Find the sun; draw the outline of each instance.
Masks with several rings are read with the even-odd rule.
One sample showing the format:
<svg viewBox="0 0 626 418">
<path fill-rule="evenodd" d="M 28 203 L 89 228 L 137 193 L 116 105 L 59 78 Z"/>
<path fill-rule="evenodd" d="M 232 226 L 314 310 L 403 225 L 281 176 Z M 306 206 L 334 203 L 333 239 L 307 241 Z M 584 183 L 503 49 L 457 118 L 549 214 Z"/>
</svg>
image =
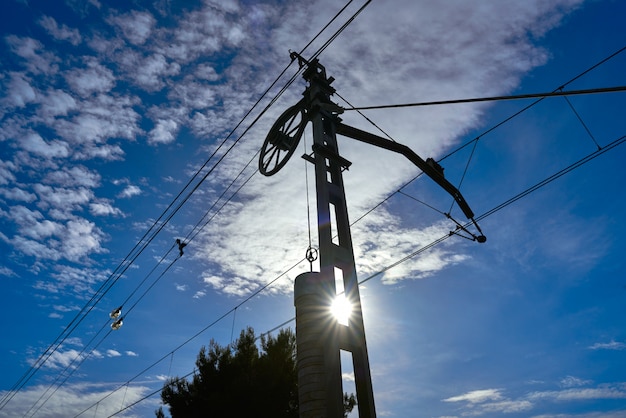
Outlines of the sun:
<svg viewBox="0 0 626 418">
<path fill-rule="evenodd" d="M 345 295 L 337 295 L 331 305 L 331 311 L 332 315 L 336 318 L 339 323 L 343 325 L 348 325 L 350 316 L 352 311 L 352 304 L 346 299 Z"/>
</svg>

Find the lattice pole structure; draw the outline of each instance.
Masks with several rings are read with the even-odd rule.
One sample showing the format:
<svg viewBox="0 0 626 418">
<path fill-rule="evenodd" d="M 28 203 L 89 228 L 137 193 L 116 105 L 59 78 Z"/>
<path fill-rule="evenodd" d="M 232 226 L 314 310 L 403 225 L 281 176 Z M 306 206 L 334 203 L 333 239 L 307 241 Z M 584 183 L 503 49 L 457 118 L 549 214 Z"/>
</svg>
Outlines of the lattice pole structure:
<svg viewBox="0 0 626 418">
<path fill-rule="evenodd" d="M 334 91 L 330 84 L 333 80 L 327 78 L 323 67 L 314 60 L 303 75 L 310 84 L 305 93 L 308 117 L 312 121 L 314 138 L 313 157 L 306 156 L 315 166 L 318 224 L 320 271 L 302 274 L 296 279 L 295 292 L 297 345 L 298 349 L 300 417 L 343 417 L 343 392 L 341 380 L 340 350 L 352 353 L 359 418 L 370 418 L 376 415 L 358 283 L 342 174 L 350 163 L 339 155 L 336 138 L 335 125 L 339 119 L 333 111 L 337 107 L 329 100 Z M 337 295 L 337 283 L 341 283 L 347 299 L 353 308 L 347 325 L 340 324 L 330 316 L 330 305 Z"/>
<path fill-rule="evenodd" d="M 470 222 L 464 225 L 447 215 L 458 226 L 451 233 L 481 243 L 487 242 L 470 207 L 458 189 L 445 178 L 443 168 L 431 158 L 423 159 L 406 146 L 342 123 L 338 115 L 344 110 L 329 99 L 336 92 L 331 85 L 334 79 L 327 77 L 325 69 L 316 59 L 309 62 L 296 53 L 292 53 L 292 60 L 297 58 L 301 67 L 307 66 L 303 76 L 309 83 L 302 100 L 285 111 L 273 125 L 264 142 L 259 160 L 259 171 L 267 177 L 278 172 L 293 154 L 308 122 L 312 122 L 314 141 L 311 155 L 306 154 L 302 157 L 315 165 L 319 245 L 320 271 L 301 274 L 295 280 L 296 329 L 300 418 L 343 417 L 343 394 L 341 376 L 341 349 L 352 354 L 359 414 L 360 418 L 376 417 L 359 290 L 342 174 L 352 163 L 339 155 L 336 138 L 337 134 L 403 155 L 451 196 Z M 337 283 L 342 285 L 346 298 L 353 308 L 347 325 L 340 324 L 330 313 L 332 301 L 337 297 Z M 476 233 L 469 231 L 470 224 L 475 228 Z"/>
</svg>

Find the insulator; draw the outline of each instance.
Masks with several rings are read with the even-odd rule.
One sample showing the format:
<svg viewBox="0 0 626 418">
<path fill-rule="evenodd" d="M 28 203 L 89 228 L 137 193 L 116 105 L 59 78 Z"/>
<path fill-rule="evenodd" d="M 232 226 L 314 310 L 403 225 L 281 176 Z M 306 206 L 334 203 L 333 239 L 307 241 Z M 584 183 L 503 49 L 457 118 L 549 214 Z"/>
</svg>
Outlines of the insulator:
<svg viewBox="0 0 626 418">
<path fill-rule="evenodd" d="M 119 317 L 121 314 L 122 308 L 121 306 L 111 311 L 110 316 L 110 318 L 115 319 Z"/>
<path fill-rule="evenodd" d="M 123 318 L 119 318 L 111 324 L 111 328 L 114 330 L 119 330 L 123 324 Z"/>
</svg>

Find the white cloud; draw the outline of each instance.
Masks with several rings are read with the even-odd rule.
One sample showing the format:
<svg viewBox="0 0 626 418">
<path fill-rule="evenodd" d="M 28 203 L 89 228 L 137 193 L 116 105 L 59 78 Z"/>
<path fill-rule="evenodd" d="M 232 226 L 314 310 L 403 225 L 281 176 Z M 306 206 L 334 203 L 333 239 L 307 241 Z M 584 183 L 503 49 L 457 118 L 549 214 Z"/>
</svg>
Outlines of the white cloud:
<svg viewBox="0 0 626 418">
<path fill-rule="evenodd" d="M 214 68 L 208 64 L 202 63 L 197 66 L 195 72 L 195 76 L 200 79 L 210 81 L 217 81 L 220 77 Z"/>
<path fill-rule="evenodd" d="M 351 382 L 355 382 L 355 380 L 354 373 L 352 372 L 348 373 L 342 373 L 342 380 L 344 381 Z"/>
<path fill-rule="evenodd" d="M 19 107 L 23 107 L 30 102 L 33 102 L 36 98 L 35 90 L 31 86 L 29 81 L 24 74 L 12 72 L 10 73 L 10 77 L 7 88 L 7 96 L 3 100 L 10 106 Z"/>
<path fill-rule="evenodd" d="M 567 389 L 531 392 L 515 398 L 505 397 L 502 389 L 493 389 L 475 390 L 459 395 L 443 399 L 444 402 L 464 402 L 462 416 L 477 416 L 496 413 L 517 413 L 527 411 L 537 407 L 540 402 L 579 402 L 592 400 L 621 399 L 626 399 L 626 388 L 623 383 L 611 384 L 602 384 L 595 387 L 581 387 L 571 388 L 567 385 L 575 386 L 590 385 L 590 381 L 569 376 L 561 381 L 561 385 Z M 552 415 L 544 415 L 549 418 Z"/>
<path fill-rule="evenodd" d="M 17 274 L 11 269 L 5 266 L 0 266 L 0 276 L 11 277 L 17 277 Z"/>
<path fill-rule="evenodd" d="M 476 390 L 468 392 L 464 394 L 451 397 L 443 400 L 445 402 L 455 402 L 466 401 L 470 403 L 480 403 L 488 401 L 497 401 L 502 400 L 501 389 L 484 389 L 482 390 Z"/>
<path fill-rule="evenodd" d="M 71 349 L 63 350 L 63 347 L 59 347 L 57 350 L 53 351 L 43 364 L 42 367 L 56 370 L 68 368 L 69 367 L 76 368 L 81 361 L 87 355 L 79 350 Z M 35 365 L 35 358 L 28 361 L 31 365 Z"/>
<path fill-rule="evenodd" d="M 111 24 L 120 29 L 127 40 L 136 45 L 141 45 L 147 40 L 151 33 L 156 22 L 155 18 L 150 13 L 144 12 L 133 11 L 127 14 L 111 16 L 108 20 Z"/>
<path fill-rule="evenodd" d="M 469 5 L 460 2 L 429 7 L 421 5 L 419 14 L 404 13 L 405 7 L 386 8 L 373 3 L 324 54 L 322 61 L 329 74 L 337 79 L 333 85 L 344 97 L 365 104 L 396 103 L 430 99 L 505 94 L 515 88 L 527 71 L 546 62 L 548 54 L 533 45 L 531 33 L 540 34 L 555 24 L 567 8 L 541 2 Z M 288 265 L 302 258 L 306 247 L 306 225 L 296 222 L 306 214 L 302 164 L 295 157 L 273 178 L 255 177 L 225 211 L 206 228 L 198 255 L 220 264 L 221 272 L 208 271 L 206 277 L 220 276 L 207 284 L 224 292 L 245 292 L 276 277 Z M 406 223 L 386 207 L 380 207 L 352 229 L 360 278 L 375 272 L 455 229 L 441 214 L 440 221 L 419 227 Z M 424 157 L 437 157 L 456 142 L 458 137 L 479 125 L 486 106 L 471 106 L 454 109 L 428 109 L 418 112 L 378 112 L 376 117 L 398 142 L 405 144 Z M 351 219 L 363 214 L 418 171 L 409 161 L 387 152 L 340 138 L 341 155 L 354 162 L 344 177 Z M 385 273 L 384 282 L 391 285 L 407 279 L 428 277 L 448 267 L 468 260 L 461 239 L 451 240 Z M 285 19 L 271 32 L 264 57 L 280 58 L 280 50 L 308 36 L 301 27 L 288 26 L 300 16 L 309 15 L 311 28 L 323 25 L 310 11 L 315 5 L 286 6 L 280 13 Z M 258 139 L 254 145 L 243 144 L 239 149 L 240 158 L 228 157 L 217 175 L 232 179 L 259 147 Z M 223 120 L 210 109 L 191 113 L 190 123 L 197 136 L 214 132 Z M 224 76 L 250 81 L 237 83 L 229 94 L 241 103 L 238 86 L 259 83 L 257 76 L 236 61 L 224 72 Z M 447 211 L 451 199 L 445 192 L 432 186 L 429 179 L 424 178 L 415 183 L 425 201 L 444 202 L 440 208 Z M 256 138 L 263 138 L 275 118 L 276 112 L 249 134 Z M 342 117 L 345 123 L 368 129 L 358 115 L 346 112 Z M 203 101 L 193 101 L 179 86 L 178 100 L 195 108 Z M 244 37 L 241 41 L 249 54 L 256 46 Z M 273 110 L 278 113 L 289 105 L 286 99 Z M 290 293 L 292 284 L 287 280 L 280 289 Z M 196 29 L 192 18 L 184 29 Z M 185 43 L 188 48 L 210 48 L 205 44 L 192 47 Z M 216 98 L 227 96 L 216 88 Z M 429 28 L 417 32 L 403 28 Z"/>
<path fill-rule="evenodd" d="M 178 122 L 170 119 L 168 120 L 159 120 L 154 128 L 150 131 L 149 136 L 149 142 L 152 144 L 164 144 L 172 142 L 175 140 L 175 136 L 179 128 Z"/>
<path fill-rule="evenodd" d="M 138 195 L 142 193 L 142 191 L 138 186 L 132 185 L 128 185 L 122 192 L 118 194 L 118 197 L 123 198 L 130 198 Z"/>
<path fill-rule="evenodd" d="M 106 216 L 113 215 L 118 216 L 122 214 L 122 213 L 119 209 L 114 207 L 109 203 L 105 201 L 90 203 L 89 208 L 91 213 L 96 216 Z"/>
<path fill-rule="evenodd" d="M 118 351 L 113 349 L 109 349 L 105 351 L 107 352 L 106 353 L 107 357 L 119 357 L 123 355 Z"/>
<path fill-rule="evenodd" d="M 19 37 L 14 35 L 10 35 L 5 38 L 11 49 L 15 54 L 23 59 L 28 72 L 34 75 L 43 75 L 50 76 L 55 74 L 58 70 L 58 62 L 60 61 L 52 52 L 46 52 L 42 43 L 35 39 L 27 37 Z"/>
<path fill-rule="evenodd" d="M 0 188 L 0 194 L 7 199 L 16 201 L 29 203 L 34 201 L 37 198 L 35 194 L 31 193 L 20 188 L 14 188 L 16 187 L 10 189 Z"/>
<path fill-rule="evenodd" d="M 78 165 L 71 167 L 63 167 L 59 170 L 49 171 L 44 178 L 44 183 L 57 185 L 65 187 L 82 186 L 86 188 L 95 188 L 99 186 L 101 178 L 100 174 L 83 166 Z"/>
<path fill-rule="evenodd" d="M 176 290 L 182 292 L 187 290 L 188 288 L 188 286 L 186 285 L 175 284 L 175 286 Z"/>
<path fill-rule="evenodd" d="M 108 276 L 108 272 L 93 268 L 80 268 L 57 264 L 54 271 L 47 280 L 41 280 L 34 283 L 34 288 L 40 290 L 44 290 L 51 293 L 58 293 L 73 292 L 78 296 L 83 298 L 87 295 L 91 295 L 93 292 L 92 286 L 105 280 Z"/>
<path fill-rule="evenodd" d="M 126 406 L 141 399 L 151 390 L 146 386 L 132 385 L 113 392 L 116 386 L 99 383 L 81 383 L 79 384 L 66 384 L 59 387 L 56 391 L 54 396 L 47 398 L 46 395 L 50 393 L 48 385 L 40 385 L 27 387 L 14 394 L 7 391 L 0 392 L 4 400 L 6 395 L 12 396 L 13 400 L 3 407 L 3 412 L 8 416 L 24 416 L 28 414 L 32 405 L 39 404 L 43 398 L 48 400 L 38 410 L 38 415 L 57 418 L 77 415 L 92 407 L 87 413 L 93 415 L 96 405 L 98 414 L 109 416 L 118 412 L 122 405 Z M 130 418 L 138 417 L 135 413 L 128 411 L 115 416 Z M 153 405 L 150 401 L 146 402 L 157 409 L 156 403 Z"/>
<path fill-rule="evenodd" d="M 206 292 L 202 290 L 199 290 L 198 292 L 197 290 L 193 296 L 194 299 L 199 299 L 205 296 L 206 296 Z"/>
<path fill-rule="evenodd" d="M 73 91 L 83 96 L 88 96 L 94 93 L 105 93 L 111 90 L 115 84 L 115 78 L 112 71 L 93 59 L 86 59 L 86 68 L 71 70 L 65 73 L 65 78 Z"/>
<path fill-rule="evenodd" d="M 39 134 L 32 131 L 21 139 L 21 147 L 25 150 L 46 158 L 58 158 L 67 157 L 70 151 L 67 142 L 57 140 L 45 142 Z"/>
<path fill-rule="evenodd" d="M 136 352 L 130 351 L 125 351 L 125 354 L 130 357 L 137 357 L 139 356 Z"/>
<path fill-rule="evenodd" d="M 76 306 L 75 306 L 55 305 L 54 304 L 53 309 L 56 311 L 62 312 L 66 312 L 77 311 L 81 309 Z M 83 344 L 79 341 L 75 341 L 72 343 L 76 344 L 81 345 Z"/>
<path fill-rule="evenodd" d="M 55 40 L 67 41 L 75 46 L 81 43 L 81 37 L 79 31 L 76 29 L 71 29 L 67 26 L 63 24 L 64 25 L 59 26 L 55 19 L 48 16 L 44 16 L 39 20 L 39 24 L 51 34 Z"/>
<path fill-rule="evenodd" d="M 57 116 L 66 116 L 68 112 L 75 109 L 77 105 L 76 100 L 69 94 L 63 91 L 51 89 L 44 96 L 40 98 L 42 115 L 47 123 L 54 123 L 53 118 Z"/>
<path fill-rule="evenodd" d="M 41 184 L 37 184 L 32 187 L 39 197 L 38 206 L 43 209 L 49 209 L 53 208 L 63 212 L 68 213 L 81 208 L 92 200 L 94 196 L 93 191 L 84 187 L 73 188 L 53 187 Z"/>
</svg>

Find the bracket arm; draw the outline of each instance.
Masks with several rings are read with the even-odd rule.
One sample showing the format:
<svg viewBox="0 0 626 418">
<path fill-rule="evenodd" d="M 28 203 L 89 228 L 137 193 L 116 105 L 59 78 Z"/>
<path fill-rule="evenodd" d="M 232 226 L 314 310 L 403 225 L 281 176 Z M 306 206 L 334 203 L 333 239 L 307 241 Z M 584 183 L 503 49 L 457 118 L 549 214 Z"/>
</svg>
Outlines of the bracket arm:
<svg viewBox="0 0 626 418">
<path fill-rule="evenodd" d="M 407 146 L 389 140 L 379 136 L 336 121 L 336 133 L 363 142 L 394 152 L 400 153 L 412 162 L 421 170 L 452 196 L 460 208 L 468 219 L 473 220 L 474 214 L 473 212 L 458 189 L 454 186 L 443 176 L 443 172 L 436 162 L 432 161 L 428 162 L 424 160 Z"/>
</svg>

